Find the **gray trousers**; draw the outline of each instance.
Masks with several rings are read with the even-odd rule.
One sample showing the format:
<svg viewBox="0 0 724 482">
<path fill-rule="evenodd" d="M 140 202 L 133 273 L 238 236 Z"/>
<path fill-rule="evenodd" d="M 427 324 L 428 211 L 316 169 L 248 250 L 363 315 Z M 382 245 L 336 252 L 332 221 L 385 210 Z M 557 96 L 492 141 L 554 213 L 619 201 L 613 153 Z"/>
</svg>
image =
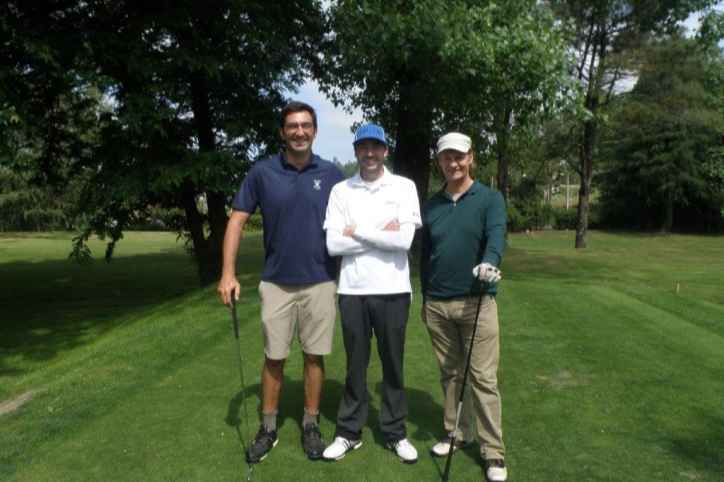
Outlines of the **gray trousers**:
<svg viewBox="0 0 724 482">
<path fill-rule="evenodd" d="M 405 422 L 408 417 L 408 406 L 404 383 L 403 363 L 406 327 L 410 308 L 410 292 L 390 295 L 339 295 L 339 304 L 344 344 L 347 357 L 347 371 L 343 397 L 338 410 L 336 435 L 352 440 L 360 440 L 361 432 L 367 421 L 370 397 L 367 387 L 367 372 L 371 351 L 371 339 L 374 332 L 383 373 L 382 401 L 379 418 L 382 431 L 388 441 L 393 442 L 406 438 Z"/>
</svg>

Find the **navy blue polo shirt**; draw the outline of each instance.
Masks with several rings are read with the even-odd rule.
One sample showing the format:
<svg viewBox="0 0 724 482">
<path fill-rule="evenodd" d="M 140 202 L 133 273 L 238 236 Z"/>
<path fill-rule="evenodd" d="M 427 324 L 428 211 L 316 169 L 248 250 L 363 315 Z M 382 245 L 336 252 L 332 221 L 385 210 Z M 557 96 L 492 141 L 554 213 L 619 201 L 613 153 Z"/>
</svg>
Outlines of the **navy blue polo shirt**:
<svg viewBox="0 0 724 482">
<path fill-rule="evenodd" d="M 232 203 L 232 208 L 253 214 L 258 206 L 261 208 L 264 232 L 265 266 L 262 276 L 262 280 L 280 284 L 300 284 L 324 282 L 335 279 L 335 262 L 326 249 L 326 238 L 323 226 L 329 196 L 333 186 L 346 178 L 340 169 L 332 163 L 313 154 L 305 167 L 299 170 L 287 161 L 282 150 L 278 155 L 256 162 L 247 174 Z"/>
</svg>

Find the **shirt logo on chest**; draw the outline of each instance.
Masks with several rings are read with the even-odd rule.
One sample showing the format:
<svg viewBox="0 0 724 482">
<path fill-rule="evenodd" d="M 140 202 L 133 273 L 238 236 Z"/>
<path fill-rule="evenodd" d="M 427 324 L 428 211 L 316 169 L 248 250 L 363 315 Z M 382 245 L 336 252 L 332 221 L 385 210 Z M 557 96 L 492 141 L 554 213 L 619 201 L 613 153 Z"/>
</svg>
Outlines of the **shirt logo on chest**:
<svg viewBox="0 0 724 482">
<path fill-rule="evenodd" d="M 321 190 L 321 180 L 319 179 L 314 179 L 313 182 L 314 182 L 314 186 L 313 186 L 315 190 Z"/>
</svg>

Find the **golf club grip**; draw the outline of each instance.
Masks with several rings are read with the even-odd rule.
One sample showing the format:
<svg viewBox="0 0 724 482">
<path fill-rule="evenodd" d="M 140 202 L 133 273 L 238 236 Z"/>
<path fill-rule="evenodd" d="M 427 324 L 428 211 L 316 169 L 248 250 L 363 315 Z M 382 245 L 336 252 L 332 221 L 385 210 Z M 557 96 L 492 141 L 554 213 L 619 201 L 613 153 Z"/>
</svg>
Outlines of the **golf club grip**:
<svg viewBox="0 0 724 482">
<path fill-rule="evenodd" d="M 237 314 L 236 306 L 235 291 L 232 290 L 231 294 L 232 312 L 233 325 L 235 337 L 238 341 L 239 339 L 239 328 Z"/>
</svg>

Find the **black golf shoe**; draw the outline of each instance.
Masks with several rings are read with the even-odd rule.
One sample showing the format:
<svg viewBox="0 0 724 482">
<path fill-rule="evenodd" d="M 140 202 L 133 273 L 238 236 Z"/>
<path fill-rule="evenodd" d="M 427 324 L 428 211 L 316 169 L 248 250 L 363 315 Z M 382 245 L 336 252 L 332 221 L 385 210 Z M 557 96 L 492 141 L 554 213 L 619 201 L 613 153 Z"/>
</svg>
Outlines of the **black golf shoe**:
<svg viewBox="0 0 724 482">
<path fill-rule="evenodd" d="M 310 460 L 317 460 L 321 458 L 325 448 L 321 433 L 317 425 L 308 422 L 304 427 L 302 437 L 302 442 L 305 453 Z"/>
<path fill-rule="evenodd" d="M 256 463 L 261 462 L 267 455 L 270 450 L 278 443 L 278 439 L 276 431 L 268 431 L 265 425 L 262 424 L 255 438 L 250 447 L 247 451 L 246 456 L 247 462 Z"/>
</svg>

